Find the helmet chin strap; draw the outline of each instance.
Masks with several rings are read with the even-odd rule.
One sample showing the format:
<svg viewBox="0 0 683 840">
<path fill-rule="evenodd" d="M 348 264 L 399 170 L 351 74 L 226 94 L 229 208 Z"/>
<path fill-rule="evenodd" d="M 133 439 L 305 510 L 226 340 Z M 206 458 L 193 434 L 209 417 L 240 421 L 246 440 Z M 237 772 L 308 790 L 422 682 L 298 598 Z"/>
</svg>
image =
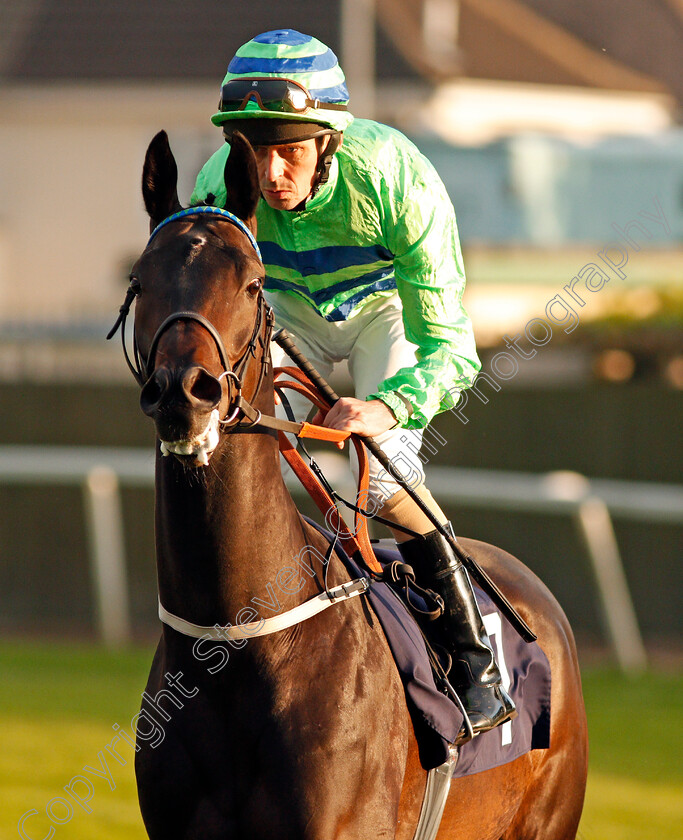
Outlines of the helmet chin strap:
<svg viewBox="0 0 683 840">
<path fill-rule="evenodd" d="M 342 132 L 335 132 L 328 135 L 329 139 L 325 148 L 319 156 L 316 171 L 317 176 L 309 197 L 312 198 L 316 193 L 320 187 L 328 181 L 333 157 L 340 145 L 342 136 Z"/>
</svg>

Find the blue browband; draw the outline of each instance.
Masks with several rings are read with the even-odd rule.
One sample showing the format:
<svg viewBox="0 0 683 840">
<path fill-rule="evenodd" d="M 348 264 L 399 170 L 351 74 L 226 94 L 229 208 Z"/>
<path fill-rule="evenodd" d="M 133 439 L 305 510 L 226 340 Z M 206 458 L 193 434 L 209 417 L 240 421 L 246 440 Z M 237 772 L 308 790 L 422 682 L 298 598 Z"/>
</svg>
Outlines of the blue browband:
<svg viewBox="0 0 683 840">
<path fill-rule="evenodd" d="M 163 227 L 172 222 L 190 216 L 208 214 L 216 215 L 225 218 L 242 231 L 247 236 L 257 255 L 258 259 L 262 261 L 261 253 L 257 243 L 253 235 L 241 219 L 228 211 L 221 208 L 210 206 L 199 206 L 184 209 L 169 216 L 155 227 L 150 236 L 147 245 L 149 245 L 156 235 Z"/>
</svg>

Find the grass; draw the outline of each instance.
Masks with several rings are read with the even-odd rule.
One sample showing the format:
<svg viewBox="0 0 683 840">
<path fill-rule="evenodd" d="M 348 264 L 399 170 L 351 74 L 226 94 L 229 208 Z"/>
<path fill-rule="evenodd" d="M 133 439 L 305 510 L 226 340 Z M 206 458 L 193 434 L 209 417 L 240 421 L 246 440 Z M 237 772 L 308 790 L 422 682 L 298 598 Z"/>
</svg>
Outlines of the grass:
<svg viewBox="0 0 683 840">
<path fill-rule="evenodd" d="M 8 643 L 0 645 L 0 744 L 0 838 L 20 837 L 17 826 L 20 817 L 31 809 L 39 812 L 26 820 L 26 836 L 44 839 L 53 823 L 46 814 L 46 806 L 56 798 L 65 796 L 64 786 L 72 784 L 74 777 L 82 774 L 86 765 L 102 771 L 100 752 L 106 757 L 113 781 L 94 776 L 93 796 L 83 809 L 76 806 L 71 815 L 59 801 L 53 804 L 53 815 L 66 822 L 54 824 L 56 840 L 61 837 L 71 840 L 144 840 L 146 836 L 137 804 L 132 747 L 116 745 L 124 765 L 117 763 L 104 749 L 114 738 L 113 723 L 129 729 L 131 717 L 136 713 L 151 658 L 150 650 L 134 650 L 113 654 L 95 647 Z M 85 786 L 76 784 L 73 791 L 85 798 Z"/>
<path fill-rule="evenodd" d="M 0 838 L 19 837 L 17 826 L 20 816 L 35 809 L 25 822 L 26 837 L 45 838 L 53 824 L 55 840 L 144 840 L 145 836 L 137 805 L 131 747 L 117 745 L 123 764 L 116 763 L 104 750 L 114 737 L 113 723 L 129 729 L 131 717 L 136 713 L 151 658 L 151 649 L 135 649 L 114 653 L 88 646 L 8 642 L 0 645 Z M 683 702 L 683 677 L 656 673 L 630 680 L 612 670 L 588 669 L 583 676 L 591 739 L 591 766 L 586 806 L 580 835 L 583 840 L 664 840 L 683 837 Z M 76 806 L 70 814 L 62 802 L 65 786 L 74 785 L 74 791 L 85 796 L 85 785 L 74 781 L 86 765 L 102 771 L 100 753 L 107 757 L 112 781 L 88 774 L 94 780 L 92 796 L 85 806 L 90 812 Z M 52 807 L 52 823 L 46 814 L 46 807 Z"/>
<path fill-rule="evenodd" d="M 635 679 L 628 679 L 614 671 L 592 670 L 583 674 L 590 742 L 590 770 L 586 801 L 580 836 L 585 840 L 671 840 L 683 838 L 683 683 L 683 676 L 649 673 Z"/>
</svg>

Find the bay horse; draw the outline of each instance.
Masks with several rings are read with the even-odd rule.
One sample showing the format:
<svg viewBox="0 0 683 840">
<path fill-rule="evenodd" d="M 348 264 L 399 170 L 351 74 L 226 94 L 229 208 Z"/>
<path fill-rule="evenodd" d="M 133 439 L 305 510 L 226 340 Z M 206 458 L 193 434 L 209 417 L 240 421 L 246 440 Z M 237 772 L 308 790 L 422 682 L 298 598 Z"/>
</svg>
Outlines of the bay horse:
<svg viewBox="0 0 683 840">
<path fill-rule="evenodd" d="M 300 515 L 281 477 L 277 433 L 264 427 L 237 428 L 233 406 L 241 395 L 264 417 L 274 415 L 273 373 L 269 363 L 268 312 L 263 295 L 264 271 L 254 238 L 259 187 L 254 155 L 247 141 L 235 134 L 225 170 L 226 212 L 183 211 L 177 197 L 177 168 L 164 131 L 149 145 L 143 171 L 143 197 L 154 234 L 132 271 L 126 308 L 135 300 L 133 371 L 141 386 L 141 408 L 154 422 L 165 453 L 157 452 L 155 519 L 159 598 L 165 610 L 187 622 L 209 628 L 253 621 L 266 612 L 285 612 L 349 580 L 348 573 L 334 554 L 327 565 L 327 578 L 302 572 L 301 558 L 314 562 L 329 549 L 326 539 Z M 142 817 L 151 840 L 412 840 L 425 787 L 426 771 L 421 767 L 403 689 L 386 640 L 364 597 L 357 597 L 269 635 L 240 640 L 197 640 L 165 624 L 153 662 L 138 725 L 136 771 Z M 530 751 L 510 764 L 453 781 L 438 836 L 442 840 L 569 840 L 576 837 L 586 781 L 587 737 L 579 671 L 571 628 L 555 599 L 531 571 L 502 549 L 464 538 L 461 543 L 494 578 L 536 634 L 552 668 L 552 716 L 550 749 Z M 157 733 L 150 744 L 150 717 L 157 720 Z"/>
</svg>

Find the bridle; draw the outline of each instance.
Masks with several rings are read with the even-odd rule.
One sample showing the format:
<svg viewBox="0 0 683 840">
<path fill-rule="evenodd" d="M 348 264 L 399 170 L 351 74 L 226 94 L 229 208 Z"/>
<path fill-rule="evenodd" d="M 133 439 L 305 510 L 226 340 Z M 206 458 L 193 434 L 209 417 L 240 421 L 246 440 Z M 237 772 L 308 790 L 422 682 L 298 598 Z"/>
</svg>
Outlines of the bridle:
<svg viewBox="0 0 683 840">
<path fill-rule="evenodd" d="M 220 334 L 213 324 L 204 316 L 194 311 L 179 311 L 168 316 L 160 325 L 153 336 L 146 359 L 140 352 L 136 334 L 133 329 L 133 354 L 131 359 L 126 342 L 125 325 L 133 302 L 141 291 L 139 281 L 132 276 L 123 305 L 119 308 L 119 316 L 106 338 L 111 339 L 120 328 L 125 361 L 141 389 L 154 373 L 154 364 L 157 350 L 161 337 L 177 321 L 190 321 L 198 324 L 213 338 L 223 370 L 219 378 L 222 389 L 225 382 L 228 392 L 228 406 L 225 417 L 218 422 L 233 431 L 254 425 L 260 421 L 262 415 L 251 404 L 257 397 L 270 364 L 269 346 L 274 324 L 274 316 L 261 291 L 259 295 L 257 315 L 250 339 L 238 360 L 232 366 Z M 253 234 L 240 219 L 228 211 L 213 206 L 200 206 L 185 209 L 171 215 L 154 228 L 147 243 L 146 249 L 162 228 L 174 221 L 191 216 L 210 214 L 224 218 L 245 234 L 261 261 L 261 254 Z M 259 343 L 261 347 L 261 365 L 255 390 L 249 401 L 242 396 L 242 380 L 249 361 L 256 358 Z M 242 423 L 244 418 L 249 422 Z"/>
<path fill-rule="evenodd" d="M 222 392 L 224 379 L 228 389 L 228 406 L 226 416 L 218 421 L 225 432 L 247 431 L 257 426 L 298 433 L 303 425 L 263 415 L 250 404 L 256 399 L 271 362 L 269 349 L 274 323 L 273 312 L 260 290 L 257 314 L 251 336 L 242 354 L 235 364 L 231 364 L 220 333 L 206 317 L 194 311 L 181 311 L 170 314 L 158 327 L 152 339 L 146 359 L 141 355 L 133 328 L 133 360 L 128 352 L 125 333 L 125 325 L 132 303 L 141 291 L 139 282 L 132 278 L 117 320 L 107 336 L 109 340 L 121 329 L 124 357 L 137 383 L 143 387 L 154 373 L 154 363 L 159 343 L 165 332 L 178 321 L 189 321 L 198 324 L 211 336 L 218 352 L 223 371 L 219 377 Z M 209 636 L 218 640 L 238 639 L 269 634 L 294 625 L 330 607 L 367 591 L 370 583 L 365 576 L 335 587 L 326 591 L 273 619 L 244 625 L 240 628 L 221 627 L 216 625 L 210 629 Z M 201 206 L 180 211 L 166 218 L 151 233 L 147 247 L 162 228 L 173 221 L 190 216 L 209 214 L 217 215 L 229 221 L 246 235 L 261 261 L 260 251 L 252 234 L 240 219 L 227 211 L 215 207 Z M 205 629 L 168 612 L 159 601 L 159 615 L 162 621 L 181 633 L 197 638 L 205 638 Z M 242 377 L 251 358 L 256 359 L 258 343 L 261 343 L 261 365 L 258 380 L 250 403 L 242 395 Z M 162 454 L 169 454 L 166 444 L 162 443 Z M 330 547 L 330 554 L 336 544 L 336 537 Z"/>
</svg>

